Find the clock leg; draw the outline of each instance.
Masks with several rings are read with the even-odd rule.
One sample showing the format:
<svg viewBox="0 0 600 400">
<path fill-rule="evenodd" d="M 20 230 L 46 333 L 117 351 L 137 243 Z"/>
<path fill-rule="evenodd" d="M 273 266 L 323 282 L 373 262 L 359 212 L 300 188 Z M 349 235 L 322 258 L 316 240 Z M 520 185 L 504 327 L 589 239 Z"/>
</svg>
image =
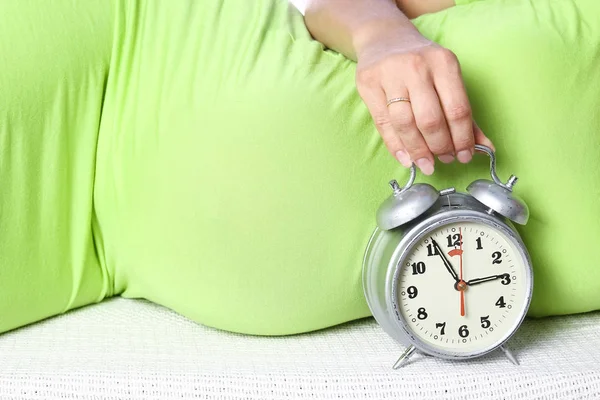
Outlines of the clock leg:
<svg viewBox="0 0 600 400">
<path fill-rule="evenodd" d="M 416 350 L 416 347 L 411 345 L 405 351 L 399 358 L 396 362 L 393 367 L 393 369 L 398 369 L 405 365 L 408 360 L 413 354 Z"/>
<path fill-rule="evenodd" d="M 511 361 L 511 363 L 518 366 L 519 364 L 518 360 L 516 358 L 508 348 L 504 345 L 502 346 L 500 346 L 500 348 L 504 353 L 507 358 Z"/>
</svg>

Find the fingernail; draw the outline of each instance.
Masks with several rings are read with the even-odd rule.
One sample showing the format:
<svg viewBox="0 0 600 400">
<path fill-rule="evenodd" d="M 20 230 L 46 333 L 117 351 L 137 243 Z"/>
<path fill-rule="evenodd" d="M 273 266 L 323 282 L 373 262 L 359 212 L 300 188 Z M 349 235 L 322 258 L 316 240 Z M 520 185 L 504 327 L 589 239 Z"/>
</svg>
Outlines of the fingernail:
<svg viewBox="0 0 600 400">
<path fill-rule="evenodd" d="M 401 150 L 396 153 L 396 157 L 398 160 L 404 167 L 409 168 L 411 167 L 412 163 L 410 158 L 408 154 L 405 152 Z"/>
<path fill-rule="evenodd" d="M 472 155 L 471 151 L 467 150 L 462 150 L 458 152 L 457 156 L 458 160 L 462 163 L 467 163 L 472 159 Z"/>
<path fill-rule="evenodd" d="M 431 175 L 434 171 L 434 167 L 432 163 L 429 159 L 425 158 L 422 158 L 418 160 L 417 159 L 416 164 L 425 175 Z"/>
<path fill-rule="evenodd" d="M 451 154 L 444 154 L 446 155 L 442 155 L 438 156 L 438 159 L 442 162 L 448 164 L 446 163 L 450 163 L 454 160 L 454 156 Z"/>
</svg>

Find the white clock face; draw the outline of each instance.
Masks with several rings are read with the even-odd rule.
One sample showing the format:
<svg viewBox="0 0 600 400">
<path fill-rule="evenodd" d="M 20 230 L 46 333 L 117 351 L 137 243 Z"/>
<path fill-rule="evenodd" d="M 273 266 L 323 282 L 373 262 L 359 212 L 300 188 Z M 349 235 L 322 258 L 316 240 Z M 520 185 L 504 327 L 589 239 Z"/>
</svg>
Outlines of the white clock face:
<svg viewBox="0 0 600 400">
<path fill-rule="evenodd" d="M 413 247 L 400 272 L 398 286 L 399 310 L 409 329 L 423 342 L 439 351 L 466 354 L 481 352 L 493 347 L 513 331 L 521 320 L 527 304 L 529 292 L 528 266 L 512 240 L 499 230 L 487 225 L 470 222 L 459 222 L 445 225 L 426 235 Z"/>
</svg>

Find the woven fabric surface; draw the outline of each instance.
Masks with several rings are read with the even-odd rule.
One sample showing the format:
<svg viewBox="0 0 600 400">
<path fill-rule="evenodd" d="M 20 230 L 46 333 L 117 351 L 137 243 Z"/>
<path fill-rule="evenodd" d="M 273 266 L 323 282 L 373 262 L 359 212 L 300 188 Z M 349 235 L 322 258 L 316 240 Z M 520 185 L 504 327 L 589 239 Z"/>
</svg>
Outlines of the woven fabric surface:
<svg viewBox="0 0 600 400">
<path fill-rule="evenodd" d="M 383 333 L 371 318 L 321 331 L 292 337 L 252 337 L 228 333 L 200 326 L 166 309 L 145 301 L 112 299 L 101 304 L 88 307 L 0 336 L 0 399 L 293 399 L 555 399 L 600 399 L 600 313 L 526 321 L 509 345 L 522 364 L 514 367 L 499 351 L 475 361 L 454 362 L 416 355 L 402 370 L 393 371 L 390 367 L 403 349 Z"/>
</svg>

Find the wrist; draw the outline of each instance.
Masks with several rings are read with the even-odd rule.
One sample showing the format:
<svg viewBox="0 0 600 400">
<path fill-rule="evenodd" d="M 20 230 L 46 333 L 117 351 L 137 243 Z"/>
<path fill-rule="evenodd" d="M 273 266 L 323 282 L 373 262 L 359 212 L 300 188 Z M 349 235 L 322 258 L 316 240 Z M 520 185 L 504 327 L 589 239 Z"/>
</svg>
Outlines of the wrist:
<svg viewBox="0 0 600 400">
<path fill-rule="evenodd" d="M 386 45 L 390 42 L 394 43 L 395 47 L 404 47 L 409 48 L 417 44 L 421 45 L 426 42 L 430 42 L 422 36 L 409 19 L 402 15 L 397 17 L 381 20 L 375 20 L 364 24 L 354 32 L 352 39 L 353 47 L 357 58 L 378 48 Z"/>
</svg>

